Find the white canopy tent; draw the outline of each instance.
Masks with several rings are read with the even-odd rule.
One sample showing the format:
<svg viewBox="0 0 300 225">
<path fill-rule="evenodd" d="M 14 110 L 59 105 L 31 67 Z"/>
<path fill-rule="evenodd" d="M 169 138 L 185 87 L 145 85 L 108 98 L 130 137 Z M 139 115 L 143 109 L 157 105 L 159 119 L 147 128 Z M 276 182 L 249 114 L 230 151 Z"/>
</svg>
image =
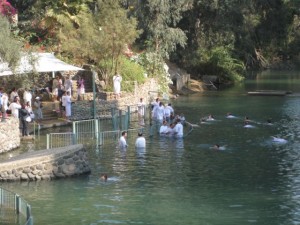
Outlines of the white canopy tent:
<svg viewBox="0 0 300 225">
<path fill-rule="evenodd" d="M 15 70 L 14 72 L 9 68 L 8 63 L 0 63 L 0 76 L 7 76 L 15 74 L 22 74 L 34 72 L 52 72 L 54 78 L 54 73 L 57 71 L 76 71 L 83 70 L 83 69 L 66 63 L 60 60 L 53 55 L 55 54 L 49 53 L 32 53 L 30 54 L 23 54 L 21 57 L 19 64 Z"/>
</svg>

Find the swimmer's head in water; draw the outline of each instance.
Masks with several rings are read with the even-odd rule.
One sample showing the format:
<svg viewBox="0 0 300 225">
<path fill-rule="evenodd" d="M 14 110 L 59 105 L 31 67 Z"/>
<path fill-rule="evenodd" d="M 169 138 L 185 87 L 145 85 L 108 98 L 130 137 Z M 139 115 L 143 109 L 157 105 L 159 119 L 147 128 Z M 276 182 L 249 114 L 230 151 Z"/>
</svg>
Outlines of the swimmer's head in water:
<svg viewBox="0 0 300 225">
<path fill-rule="evenodd" d="M 104 181 L 107 181 L 108 177 L 107 174 L 101 174 L 100 179 Z"/>
</svg>

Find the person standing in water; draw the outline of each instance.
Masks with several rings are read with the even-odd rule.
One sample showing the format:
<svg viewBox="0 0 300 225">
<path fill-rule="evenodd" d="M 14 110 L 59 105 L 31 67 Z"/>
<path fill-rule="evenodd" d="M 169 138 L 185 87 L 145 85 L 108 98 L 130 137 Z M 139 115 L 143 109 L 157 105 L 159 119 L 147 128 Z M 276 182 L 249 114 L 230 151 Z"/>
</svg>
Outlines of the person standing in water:
<svg viewBox="0 0 300 225">
<path fill-rule="evenodd" d="M 126 141 L 127 133 L 128 132 L 124 131 L 123 130 L 122 135 L 120 138 L 119 143 L 119 147 L 122 149 L 128 148 L 126 147 L 128 146 Z"/>
<path fill-rule="evenodd" d="M 146 142 L 145 138 L 144 138 L 142 133 L 140 131 L 138 134 L 138 138 L 136 139 L 135 146 L 137 148 L 145 148 L 146 146 Z"/>
<path fill-rule="evenodd" d="M 174 128 L 174 133 L 175 137 L 180 138 L 184 137 L 183 136 L 183 125 L 181 123 L 180 119 L 177 119 L 176 124 Z"/>
</svg>

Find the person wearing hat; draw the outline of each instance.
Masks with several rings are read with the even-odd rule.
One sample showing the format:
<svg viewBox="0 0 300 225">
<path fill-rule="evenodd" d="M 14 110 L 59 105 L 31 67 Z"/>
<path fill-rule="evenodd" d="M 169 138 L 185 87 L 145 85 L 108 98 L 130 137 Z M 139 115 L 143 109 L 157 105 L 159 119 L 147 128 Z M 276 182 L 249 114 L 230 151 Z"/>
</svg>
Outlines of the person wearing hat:
<svg viewBox="0 0 300 225">
<path fill-rule="evenodd" d="M 40 98 L 38 95 L 35 99 L 34 106 L 35 109 L 34 110 L 35 118 L 38 122 L 43 119 L 42 106 L 42 101 L 41 103 Z"/>
<path fill-rule="evenodd" d="M 138 138 L 136 139 L 135 146 L 137 148 L 145 148 L 146 146 L 146 142 L 145 138 L 144 138 L 142 133 L 140 131 L 138 134 Z"/>
</svg>

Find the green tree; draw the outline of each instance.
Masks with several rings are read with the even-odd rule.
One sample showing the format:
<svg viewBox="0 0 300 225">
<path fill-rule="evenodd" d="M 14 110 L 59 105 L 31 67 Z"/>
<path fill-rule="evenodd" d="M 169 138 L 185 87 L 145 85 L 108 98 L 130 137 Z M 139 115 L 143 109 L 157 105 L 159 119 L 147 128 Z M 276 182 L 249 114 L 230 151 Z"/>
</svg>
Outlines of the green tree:
<svg viewBox="0 0 300 225">
<path fill-rule="evenodd" d="M 184 47 L 186 43 L 187 38 L 183 30 L 176 26 L 182 17 L 182 13 L 192 7 L 192 0 L 146 0 L 139 3 L 139 9 L 136 13 L 139 19 L 139 28 L 143 30 L 144 32 L 142 37 L 146 40 L 146 44 L 150 51 L 154 51 L 158 54 L 165 58 L 169 58 L 170 53 L 176 50 L 177 45 Z"/>
<path fill-rule="evenodd" d="M 137 25 L 137 21 L 133 18 L 128 18 L 127 11 L 122 7 L 118 1 L 110 0 L 99 0 L 97 4 L 98 11 L 93 14 L 84 14 L 80 15 L 81 26 L 74 30 L 70 25 L 63 28 L 61 33 L 64 40 L 62 46 L 63 51 L 67 52 L 78 59 L 80 59 L 96 66 L 96 67 L 101 66 L 98 71 L 107 84 L 111 83 L 110 80 L 112 77 L 119 69 L 120 58 L 127 43 L 129 45 L 133 43 L 139 34 L 138 30 L 136 29 Z"/>
<path fill-rule="evenodd" d="M 165 65 L 164 60 L 169 58 L 171 52 L 175 52 L 178 46 L 184 47 L 186 45 L 187 37 L 184 31 L 177 26 L 182 18 L 182 13 L 192 7 L 192 0 L 147 0 L 143 1 L 138 1 L 135 3 L 131 3 L 135 10 L 135 14 L 139 20 L 139 27 L 143 32 L 140 40 L 146 47 L 147 51 L 143 56 L 143 65 L 145 68 L 148 75 L 157 78 L 160 83 L 161 91 L 166 91 L 168 83 L 170 82 L 170 76 L 166 71 L 164 67 Z"/>
<path fill-rule="evenodd" d="M 20 58 L 20 54 L 22 46 L 22 43 L 15 39 L 10 29 L 10 24 L 6 18 L 1 15 L 0 16 L 0 28 L 1 26 L 0 33 L 0 63 L 7 62 L 12 70 L 14 70 L 18 64 Z"/>
<path fill-rule="evenodd" d="M 271 62 L 278 58 L 282 59 L 289 58 L 286 54 L 297 48 L 299 41 L 299 36 L 297 31 L 299 14 L 299 1 L 287 0 L 273 0 L 275 1 L 261 0 L 250 1 L 244 0 L 194 0 L 193 8 L 187 11 L 183 14 L 183 18 L 179 24 L 182 30 L 185 30 L 188 38 L 186 49 L 179 49 L 171 58 L 176 60 L 193 74 L 206 74 L 218 71 L 208 60 L 206 65 L 205 60 L 211 59 L 207 56 L 213 52 L 221 56 L 216 58 L 223 59 L 222 51 L 215 51 L 215 49 L 227 48 L 227 52 L 226 57 L 232 57 L 228 62 L 243 62 L 248 69 L 258 68 L 268 68 Z"/>
</svg>

